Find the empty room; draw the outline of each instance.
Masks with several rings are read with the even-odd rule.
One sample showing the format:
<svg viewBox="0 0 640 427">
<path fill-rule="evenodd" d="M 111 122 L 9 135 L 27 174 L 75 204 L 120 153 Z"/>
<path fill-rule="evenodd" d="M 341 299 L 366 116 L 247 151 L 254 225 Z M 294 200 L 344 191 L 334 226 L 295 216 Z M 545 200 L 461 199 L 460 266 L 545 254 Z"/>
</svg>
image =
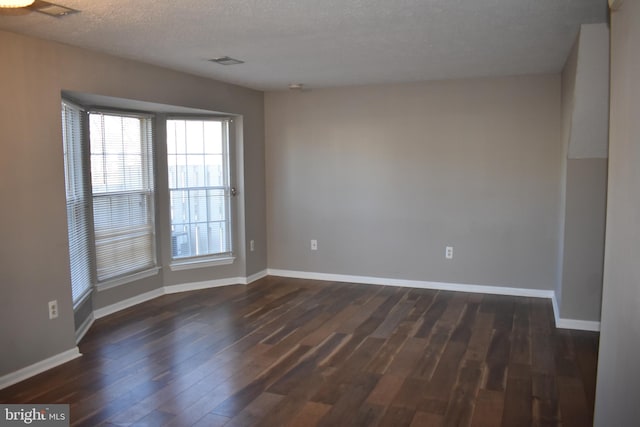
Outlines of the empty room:
<svg viewBox="0 0 640 427">
<path fill-rule="evenodd" d="M 0 219 L 0 425 L 145 426 L 634 426 L 640 424 L 640 196 L 640 5 L 637 0 L 435 0 L 369 1 L 202 0 L 167 2 L 0 0 Z"/>
</svg>

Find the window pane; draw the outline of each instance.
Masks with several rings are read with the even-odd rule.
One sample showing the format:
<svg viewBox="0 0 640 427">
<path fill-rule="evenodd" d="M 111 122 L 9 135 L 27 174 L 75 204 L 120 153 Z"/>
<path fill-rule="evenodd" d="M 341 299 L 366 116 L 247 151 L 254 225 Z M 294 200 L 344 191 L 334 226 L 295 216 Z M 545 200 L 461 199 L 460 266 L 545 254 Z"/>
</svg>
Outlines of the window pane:
<svg viewBox="0 0 640 427">
<path fill-rule="evenodd" d="M 206 190 L 193 190 L 188 192 L 189 196 L 190 210 L 190 216 L 189 218 L 191 223 L 206 223 L 208 220 L 207 209 Z"/>
<path fill-rule="evenodd" d="M 143 159 L 141 155 L 123 155 L 124 178 L 123 183 L 125 190 L 144 190 L 143 166 L 142 163 Z"/>
<path fill-rule="evenodd" d="M 169 183 L 169 188 L 185 188 L 189 187 L 188 182 L 189 174 L 189 170 L 187 164 L 188 157 L 183 154 L 179 154 L 175 155 L 168 155 Z"/>
<path fill-rule="evenodd" d="M 222 123 L 220 122 L 209 121 L 204 123 L 204 146 L 206 154 L 222 154 L 223 142 Z"/>
<path fill-rule="evenodd" d="M 208 196 L 207 195 L 209 219 L 212 221 L 224 221 L 226 217 L 226 207 L 224 190 L 220 189 L 221 190 L 207 190 Z"/>
<path fill-rule="evenodd" d="M 214 222 L 209 225 L 209 232 L 210 244 L 212 248 L 219 252 L 226 252 L 227 250 L 226 228 L 224 222 Z"/>
<path fill-rule="evenodd" d="M 204 157 L 201 153 L 201 155 L 190 155 L 186 156 L 186 165 L 187 177 L 186 186 L 191 187 L 203 187 L 205 184 L 205 174 Z"/>
<path fill-rule="evenodd" d="M 167 122 L 167 130 L 166 134 L 167 142 L 167 154 L 171 155 L 176 153 L 176 122 Z"/>
<path fill-rule="evenodd" d="M 103 140 L 104 142 L 103 133 L 103 123 L 101 115 L 95 115 L 91 114 L 89 119 L 90 123 L 90 150 L 92 154 L 100 154 L 104 153 Z"/>
<path fill-rule="evenodd" d="M 177 160 L 177 156 L 173 155 L 168 155 L 167 159 L 168 167 L 168 184 L 169 188 L 177 188 L 178 171 Z"/>
<path fill-rule="evenodd" d="M 222 155 L 205 155 L 204 159 L 206 171 L 206 186 L 224 186 L 224 160 Z"/>
<path fill-rule="evenodd" d="M 177 226 L 172 230 L 172 258 L 190 256 L 191 252 L 190 247 L 190 241 L 189 236 L 188 225 L 183 225 Z"/>
<path fill-rule="evenodd" d="M 199 121 L 190 120 L 186 122 L 186 141 L 187 153 L 192 154 L 201 154 L 205 152 L 203 146 L 204 142 L 203 127 L 203 122 Z"/>
<path fill-rule="evenodd" d="M 185 121 L 174 121 L 175 128 L 176 144 L 176 153 L 186 153 L 186 126 Z"/>
<path fill-rule="evenodd" d="M 172 225 L 178 225 L 187 224 L 189 221 L 189 206 L 188 191 L 180 191 L 174 190 L 170 192 L 171 198 L 171 221 Z"/>
<path fill-rule="evenodd" d="M 107 191 L 105 174 L 103 156 L 99 154 L 98 155 L 92 154 L 91 157 L 91 176 L 93 191 L 96 192 L 103 192 Z"/>
<path fill-rule="evenodd" d="M 144 227 L 148 225 L 152 216 L 150 210 L 151 200 L 151 196 L 143 193 L 127 193 L 125 194 L 113 194 L 98 196 L 94 196 L 93 200 L 94 212 L 94 226 L 97 233 L 105 231 L 114 233 L 126 229 L 137 227 Z"/>
<path fill-rule="evenodd" d="M 105 152 L 109 154 L 118 154 L 123 152 L 123 139 L 122 118 L 117 116 L 104 115 L 103 118 L 104 134 L 104 138 L 102 142 L 104 145 Z"/>
<path fill-rule="evenodd" d="M 124 117 L 122 121 L 123 152 L 127 154 L 141 154 L 141 135 L 140 120 L 132 117 Z"/>
<path fill-rule="evenodd" d="M 125 184 L 125 175 L 122 155 L 118 154 L 105 154 L 102 159 L 105 167 L 105 176 L 106 192 L 124 191 L 126 187 Z M 96 193 L 96 188 L 94 188 L 94 193 Z"/>
</svg>

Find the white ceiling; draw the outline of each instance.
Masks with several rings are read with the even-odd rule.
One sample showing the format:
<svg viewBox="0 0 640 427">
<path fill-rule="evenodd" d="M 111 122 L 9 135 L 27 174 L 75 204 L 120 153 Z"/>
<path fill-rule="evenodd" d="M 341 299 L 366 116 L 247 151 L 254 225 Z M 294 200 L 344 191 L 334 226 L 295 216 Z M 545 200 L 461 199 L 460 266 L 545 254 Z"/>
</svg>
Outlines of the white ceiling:
<svg viewBox="0 0 640 427">
<path fill-rule="evenodd" d="M 607 0 L 180 0 L 56 0 L 58 4 L 81 10 L 78 14 L 56 18 L 33 12 L 18 14 L 0 13 L 0 28 L 91 49 L 262 90 L 284 89 L 291 83 L 302 83 L 311 88 L 472 77 L 560 72 L 581 23 L 606 22 Z M 244 60 L 246 64 L 227 66 L 211 63 L 207 59 L 225 55 Z"/>
</svg>

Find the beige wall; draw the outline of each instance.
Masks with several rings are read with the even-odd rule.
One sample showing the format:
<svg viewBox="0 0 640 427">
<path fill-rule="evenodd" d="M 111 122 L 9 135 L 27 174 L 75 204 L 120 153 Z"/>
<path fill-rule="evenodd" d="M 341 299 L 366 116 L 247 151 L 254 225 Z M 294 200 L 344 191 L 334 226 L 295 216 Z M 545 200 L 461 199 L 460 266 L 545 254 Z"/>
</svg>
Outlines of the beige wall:
<svg viewBox="0 0 640 427">
<path fill-rule="evenodd" d="M 60 110 L 61 90 L 67 90 L 238 114 L 244 117 L 243 159 L 245 172 L 242 191 L 246 214 L 242 227 L 246 232 L 246 239 L 256 239 L 256 250 L 231 267 L 183 272 L 179 277 L 171 276 L 169 284 L 250 275 L 266 268 L 266 240 L 264 180 L 264 127 L 263 96 L 260 92 L 122 59 L 0 31 L 0 94 L 0 198 L 0 238 L 4 243 L 0 249 L 0 340 L 3 349 L 0 361 L 0 376 L 52 356 L 75 346 L 69 275 Z M 98 308 L 164 285 L 164 275 L 101 292 L 94 298 L 94 307 Z M 47 300 L 59 300 L 60 318 L 50 321 L 47 314 Z"/>
<path fill-rule="evenodd" d="M 595 413 L 595 426 L 637 426 L 640 419 L 640 341 L 640 167 L 640 48 L 640 1 L 624 0 L 621 9 L 611 13 L 611 93 L 609 159 L 609 176 L 603 297 Z"/>
<path fill-rule="evenodd" d="M 561 144 L 560 75 L 433 82 L 429 83 L 316 90 L 301 93 L 275 92 L 266 94 L 268 264 L 270 268 L 314 272 L 541 289 L 553 289 L 558 277 L 558 229 L 562 148 Z M 446 245 L 454 245 L 454 261 L 444 260 Z M 309 250 L 309 239 L 317 239 L 319 248 L 315 253 Z"/>
</svg>

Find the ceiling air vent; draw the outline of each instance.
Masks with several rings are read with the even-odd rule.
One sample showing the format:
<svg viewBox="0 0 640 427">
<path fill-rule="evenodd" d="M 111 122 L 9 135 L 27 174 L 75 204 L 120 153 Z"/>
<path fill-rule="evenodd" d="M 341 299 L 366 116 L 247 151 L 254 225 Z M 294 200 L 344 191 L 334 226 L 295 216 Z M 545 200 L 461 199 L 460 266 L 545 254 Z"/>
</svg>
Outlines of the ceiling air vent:
<svg viewBox="0 0 640 427">
<path fill-rule="evenodd" d="M 223 57 L 219 57 L 211 59 L 208 61 L 224 65 L 235 65 L 244 63 L 244 61 L 232 58 L 228 56 L 221 56 Z"/>
<path fill-rule="evenodd" d="M 74 9 L 48 2 L 40 0 L 36 0 L 29 8 L 31 10 L 51 16 L 59 18 L 62 17 L 79 12 L 79 10 Z"/>
</svg>

